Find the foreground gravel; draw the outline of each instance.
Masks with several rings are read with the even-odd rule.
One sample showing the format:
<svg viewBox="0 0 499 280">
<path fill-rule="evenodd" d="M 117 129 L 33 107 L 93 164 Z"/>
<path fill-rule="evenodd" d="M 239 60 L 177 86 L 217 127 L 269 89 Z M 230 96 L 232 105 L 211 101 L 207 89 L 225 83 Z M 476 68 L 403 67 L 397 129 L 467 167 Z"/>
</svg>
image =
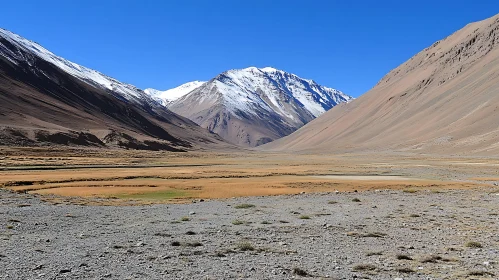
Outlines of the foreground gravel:
<svg viewBox="0 0 499 280">
<path fill-rule="evenodd" d="M 388 190 L 356 193 L 305 194 L 288 196 L 243 198 L 207 201 L 181 205 L 127 206 L 120 207 L 100 206 L 51 205 L 34 196 L 0 190 L 0 279 L 288 279 L 292 278 L 371 279 L 499 279 L 499 196 L 492 189 L 436 192 L 420 191 L 414 193 Z"/>
</svg>

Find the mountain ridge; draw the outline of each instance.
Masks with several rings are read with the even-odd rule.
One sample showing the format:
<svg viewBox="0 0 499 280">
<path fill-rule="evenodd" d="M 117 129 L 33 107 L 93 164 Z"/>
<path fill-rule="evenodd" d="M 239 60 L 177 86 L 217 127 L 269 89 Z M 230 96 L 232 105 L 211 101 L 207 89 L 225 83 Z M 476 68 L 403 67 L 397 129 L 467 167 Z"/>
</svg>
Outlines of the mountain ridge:
<svg viewBox="0 0 499 280">
<path fill-rule="evenodd" d="M 178 151 L 202 148 L 232 147 L 219 137 L 200 127 L 191 121 L 168 110 L 153 99 L 149 95 L 132 85 L 123 83 L 92 69 L 76 64 L 54 54 L 36 43 L 4 29 L 0 30 L 0 144 L 20 146 L 47 145 L 68 145 Z"/>
<path fill-rule="evenodd" d="M 169 109 L 220 135 L 229 142 L 243 146 L 256 146 L 279 138 L 288 134 L 340 103 L 354 99 L 338 90 L 319 85 L 315 81 L 301 78 L 297 75 L 270 67 L 261 68 L 251 67 L 242 69 L 232 69 L 221 73 L 209 81 L 167 105 Z"/>
</svg>

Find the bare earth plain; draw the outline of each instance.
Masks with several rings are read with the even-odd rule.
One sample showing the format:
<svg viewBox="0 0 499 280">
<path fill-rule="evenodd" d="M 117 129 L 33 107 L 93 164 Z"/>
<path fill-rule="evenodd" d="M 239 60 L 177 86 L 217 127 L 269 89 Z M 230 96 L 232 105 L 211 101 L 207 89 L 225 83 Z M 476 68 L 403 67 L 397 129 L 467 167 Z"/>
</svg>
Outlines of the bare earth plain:
<svg viewBox="0 0 499 280">
<path fill-rule="evenodd" d="M 285 279 L 306 277 L 321 279 L 497 279 L 499 275 L 499 176 L 499 158 L 440 156 L 404 153 L 294 154 L 247 151 L 239 153 L 220 153 L 200 152 L 176 153 L 89 149 L 1 148 L 0 156 L 0 279 Z"/>
</svg>

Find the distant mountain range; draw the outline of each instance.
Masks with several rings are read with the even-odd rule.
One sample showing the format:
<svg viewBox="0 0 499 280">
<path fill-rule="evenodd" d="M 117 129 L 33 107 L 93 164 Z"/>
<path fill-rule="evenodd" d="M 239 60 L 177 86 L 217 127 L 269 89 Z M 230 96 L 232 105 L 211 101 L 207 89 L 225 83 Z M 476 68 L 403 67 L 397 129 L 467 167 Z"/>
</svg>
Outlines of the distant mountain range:
<svg viewBox="0 0 499 280">
<path fill-rule="evenodd" d="M 150 89 L 144 91 L 174 112 L 190 119 L 205 128 L 218 134 L 226 140 L 237 145 L 254 147 L 274 140 L 287 135 L 340 103 L 352 100 L 352 98 L 338 90 L 322 86 L 311 80 L 301 78 L 296 75 L 269 67 L 263 68 L 250 67 L 244 69 L 227 71 L 206 82 L 191 82 L 170 90 L 162 91 Z"/>
<path fill-rule="evenodd" d="M 4 29 L 0 29 L 0 145 L 80 145 L 102 147 L 117 147 L 158 150 L 163 149 L 175 151 L 194 149 L 212 149 L 232 147 L 228 142 L 243 146 L 255 146 L 269 142 L 289 134 L 339 103 L 350 101 L 350 97 L 336 90 L 321 86 L 311 80 L 302 79 L 295 75 L 271 68 L 258 69 L 254 67 L 224 72 L 208 82 L 194 81 L 166 91 L 150 89 L 142 90 L 93 70 L 69 61 L 52 53 L 38 44 Z"/>
</svg>

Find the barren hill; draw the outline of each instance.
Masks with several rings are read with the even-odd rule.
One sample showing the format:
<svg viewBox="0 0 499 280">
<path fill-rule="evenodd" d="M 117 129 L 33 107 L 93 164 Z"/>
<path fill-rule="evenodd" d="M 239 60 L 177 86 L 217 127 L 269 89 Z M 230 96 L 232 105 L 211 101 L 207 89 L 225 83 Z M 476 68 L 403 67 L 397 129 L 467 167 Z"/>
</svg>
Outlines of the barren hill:
<svg viewBox="0 0 499 280">
<path fill-rule="evenodd" d="M 431 45 L 383 77 L 375 87 L 354 101 L 337 106 L 289 136 L 264 146 L 263 149 L 287 150 L 353 151 L 366 150 L 372 151 L 389 150 L 412 151 L 426 153 L 499 155 L 499 46 L 499 14 L 486 20 L 470 24 L 448 37 Z"/>
</svg>

